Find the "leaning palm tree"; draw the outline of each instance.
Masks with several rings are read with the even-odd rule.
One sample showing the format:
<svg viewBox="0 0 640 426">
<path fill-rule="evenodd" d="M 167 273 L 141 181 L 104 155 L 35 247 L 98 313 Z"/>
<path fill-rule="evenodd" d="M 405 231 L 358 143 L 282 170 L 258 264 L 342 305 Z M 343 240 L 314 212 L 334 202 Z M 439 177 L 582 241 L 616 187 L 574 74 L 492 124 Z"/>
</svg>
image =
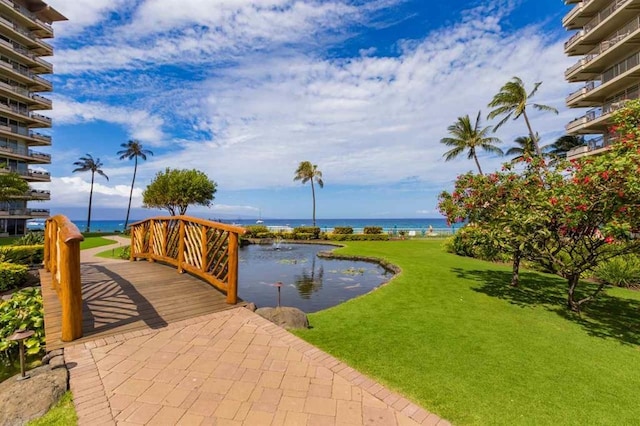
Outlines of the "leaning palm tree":
<svg viewBox="0 0 640 426">
<path fill-rule="evenodd" d="M 528 102 L 535 94 L 542 83 L 540 82 L 535 83 L 532 91 L 528 95 L 525 89 L 523 81 L 517 77 L 513 77 L 512 80 L 504 84 L 488 106 L 495 109 L 488 114 L 489 119 L 504 115 L 501 121 L 495 126 L 494 131 L 501 127 L 511 116 L 515 120 L 523 116 L 528 129 L 530 138 L 533 142 L 536 154 L 541 157 L 543 155 L 538 143 L 537 137 L 531 126 L 529 118 L 526 112 L 526 107 L 530 105 L 536 109 L 542 111 L 549 111 L 558 114 L 557 109 L 550 106 Z"/>
<path fill-rule="evenodd" d="M 103 165 L 99 159 L 99 158 L 94 159 L 90 154 L 86 154 L 84 157 L 80 157 L 79 161 L 72 163 L 78 167 L 72 171 L 75 172 L 82 172 L 91 171 L 91 184 L 89 202 L 87 224 L 86 228 L 86 232 L 90 232 L 90 227 L 92 204 L 92 198 L 94 182 L 94 177 L 96 173 L 105 177 L 108 182 L 109 178 L 101 169 Z"/>
<path fill-rule="evenodd" d="M 486 136 L 493 130 L 491 126 L 480 128 L 481 120 L 481 111 L 479 111 L 474 125 L 468 115 L 458 118 L 454 124 L 448 127 L 448 131 L 452 137 L 442 138 L 440 142 L 453 148 L 442 155 L 447 162 L 456 158 L 466 150 L 468 150 L 467 158 L 474 160 L 481 176 L 483 173 L 477 157 L 477 149 L 481 148 L 486 152 L 503 155 L 503 151 L 493 144 L 501 142 L 498 138 Z"/>
<path fill-rule="evenodd" d="M 300 181 L 304 184 L 310 181 L 311 185 L 313 202 L 313 226 L 316 227 L 316 203 L 315 196 L 314 181 L 317 182 L 320 188 L 323 188 L 324 184 L 322 177 L 322 172 L 317 169 L 317 165 L 315 165 L 308 161 L 302 161 L 295 172 L 294 181 Z"/>
<path fill-rule="evenodd" d="M 148 155 L 153 155 L 152 151 L 143 148 L 142 144 L 136 140 L 130 140 L 126 143 L 122 143 L 121 146 L 123 150 L 117 152 L 120 160 L 128 159 L 129 160 L 134 159 L 134 170 L 131 187 L 126 217 L 124 225 L 124 229 L 126 230 L 128 223 L 130 212 L 132 197 L 136 176 L 138 163 L 138 157 L 146 161 Z"/>
<path fill-rule="evenodd" d="M 574 148 L 586 145 L 586 142 L 584 136 L 572 135 L 564 135 L 556 139 L 555 143 L 543 147 L 543 150 L 553 157 L 564 158 L 566 157 L 567 152 Z"/>
<path fill-rule="evenodd" d="M 520 136 L 513 141 L 518 145 L 516 147 L 512 147 L 508 149 L 505 155 L 508 156 L 515 156 L 511 161 L 513 163 L 517 163 L 523 161 L 527 157 L 533 157 L 535 154 L 535 148 L 531 137 L 527 136 Z"/>
</svg>

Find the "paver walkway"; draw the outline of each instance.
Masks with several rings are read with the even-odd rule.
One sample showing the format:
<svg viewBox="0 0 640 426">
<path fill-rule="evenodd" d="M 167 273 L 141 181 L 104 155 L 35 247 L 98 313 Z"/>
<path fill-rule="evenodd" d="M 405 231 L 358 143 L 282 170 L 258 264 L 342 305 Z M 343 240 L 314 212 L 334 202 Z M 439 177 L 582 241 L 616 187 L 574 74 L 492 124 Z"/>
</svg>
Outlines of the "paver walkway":
<svg viewBox="0 0 640 426">
<path fill-rule="evenodd" d="M 249 425 L 253 426 L 272 425 L 399 425 L 447 425 L 451 424 L 363 375 L 331 356 L 245 308 L 239 307 L 169 324 L 163 328 L 131 331 L 79 344 L 65 348 L 65 357 L 70 374 L 70 384 L 80 425 Z M 80 252 L 83 263 L 106 263 L 114 260 L 97 258 L 93 255 L 110 248 L 105 246 Z M 123 246 L 128 241 L 120 237 L 114 238 Z"/>
</svg>

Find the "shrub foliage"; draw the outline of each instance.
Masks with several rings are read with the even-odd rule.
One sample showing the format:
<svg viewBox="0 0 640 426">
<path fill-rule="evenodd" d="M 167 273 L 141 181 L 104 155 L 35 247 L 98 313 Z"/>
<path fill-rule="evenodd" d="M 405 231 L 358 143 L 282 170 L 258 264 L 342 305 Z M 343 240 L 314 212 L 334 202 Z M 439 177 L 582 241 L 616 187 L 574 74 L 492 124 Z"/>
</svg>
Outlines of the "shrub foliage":
<svg viewBox="0 0 640 426">
<path fill-rule="evenodd" d="M 6 339 L 14 333 L 16 329 L 26 329 L 33 330 L 35 333 L 32 337 L 25 340 L 26 351 L 27 355 L 36 355 L 44 349 L 45 340 L 44 327 L 44 314 L 42 302 L 42 297 L 39 289 L 25 289 L 13 294 L 12 298 L 6 301 L 0 302 L 0 356 L 10 359 L 15 359 L 18 352 L 18 343 Z"/>
</svg>

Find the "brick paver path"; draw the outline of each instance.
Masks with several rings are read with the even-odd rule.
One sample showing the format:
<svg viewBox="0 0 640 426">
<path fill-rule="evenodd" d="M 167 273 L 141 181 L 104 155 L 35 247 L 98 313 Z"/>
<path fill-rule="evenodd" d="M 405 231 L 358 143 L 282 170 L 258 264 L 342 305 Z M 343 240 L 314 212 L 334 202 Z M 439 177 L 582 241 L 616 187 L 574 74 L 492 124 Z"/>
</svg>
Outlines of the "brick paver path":
<svg viewBox="0 0 640 426">
<path fill-rule="evenodd" d="M 66 348 L 65 357 L 70 370 L 70 381 L 80 425 L 118 424 L 185 425 L 329 425 L 446 425 L 450 424 L 354 370 L 338 360 L 244 308 L 238 308 L 172 324 L 161 330 L 136 331 Z"/>
</svg>

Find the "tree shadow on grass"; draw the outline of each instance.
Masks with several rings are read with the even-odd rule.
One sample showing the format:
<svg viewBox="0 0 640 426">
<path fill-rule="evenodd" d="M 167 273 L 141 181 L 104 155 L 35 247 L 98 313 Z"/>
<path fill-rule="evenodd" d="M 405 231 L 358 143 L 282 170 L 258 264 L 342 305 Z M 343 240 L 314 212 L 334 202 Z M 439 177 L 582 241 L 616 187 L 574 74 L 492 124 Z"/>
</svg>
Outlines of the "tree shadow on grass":
<svg viewBox="0 0 640 426">
<path fill-rule="evenodd" d="M 507 301 L 512 304 L 522 307 L 541 307 L 557 314 L 565 319 L 576 323 L 583 327 L 591 336 L 614 339 L 623 344 L 640 345 L 640 301 L 612 296 L 604 292 L 599 295 L 597 299 L 584 306 L 581 314 L 574 313 L 566 307 L 567 289 L 567 284 L 565 279 L 532 272 L 520 272 L 520 287 L 510 287 L 511 271 L 481 270 L 467 270 L 459 268 L 451 269 L 460 278 L 476 281 L 479 285 L 471 287 L 474 291 Z M 578 298 L 582 298 L 590 291 L 595 290 L 595 285 L 590 283 L 582 282 L 576 292 Z"/>
</svg>

